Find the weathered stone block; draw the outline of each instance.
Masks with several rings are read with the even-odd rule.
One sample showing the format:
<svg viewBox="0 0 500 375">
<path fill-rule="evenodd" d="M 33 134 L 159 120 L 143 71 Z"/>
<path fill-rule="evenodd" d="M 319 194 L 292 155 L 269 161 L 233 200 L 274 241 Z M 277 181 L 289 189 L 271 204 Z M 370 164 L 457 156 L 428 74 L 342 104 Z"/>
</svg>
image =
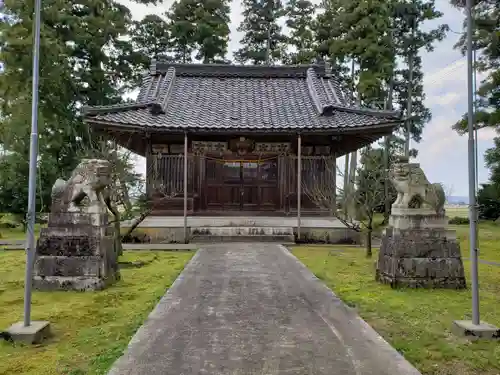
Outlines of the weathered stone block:
<svg viewBox="0 0 500 375">
<path fill-rule="evenodd" d="M 393 287 L 417 287 L 462 289 L 466 287 L 466 282 L 459 244 L 456 240 L 447 238 L 444 231 L 425 229 L 394 230 L 392 227 L 387 229 L 383 236 L 377 264 L 376 279 L 381 282 L 389 284 Z"/>
<path fill-rule="evenodd" d="M 119 279 L 118 262 L 114 244 L 113 229 L 109 226 L 107 209 L 114 210 L 110 204 L 110 193 L 105 191 L 110 183 L 110 166 L 107 160 L 88 159 L 83 161 L 75 170 L 68 182 L 58 178 L 52 189 L 52 200 L 51 213 L 49 217 L 48 227 L 42 230 L 37 245 L 37 254 L 34 267 L 35 273 L 33 283 L 35 289 L 42 290 L 99 290 Z"/>
<path fill-rule="evenodd" d="M 76 276 L 80 276 L 101 277 L 101 266 L 103 262 L 103 258 L 96 256 L 38 256 L 35 262 L 35 271 L 37 275 L 41 277 L 52 276 L 61 276 L 65 277 Z"/>
<path fill-rule="evenodd" d="M 43 291 L 95 291 L 102 290 L 113 283 L 120 278 L 118 273 L 109 278 L 95 277 L 77 277 L 73 276 L 69 277 L 55 276 L 48 276 L 44 277 L 40 276 L 35 276 L 33 282 L 33 286 L 36 290 Z"/>
<path fill-rule="evenodd" d="M 396 230 L 390 227 L 386 229 L 382 239 L 382 245 L 385 249 L 385 254 L 399 257 L 438 258 L 443 257 L 450 258 L 460 258 L 461 254 L 459 244 L 457 241 L 449 237 L 446 231 L 435 229 L 426 229 Z"/>
</svg>

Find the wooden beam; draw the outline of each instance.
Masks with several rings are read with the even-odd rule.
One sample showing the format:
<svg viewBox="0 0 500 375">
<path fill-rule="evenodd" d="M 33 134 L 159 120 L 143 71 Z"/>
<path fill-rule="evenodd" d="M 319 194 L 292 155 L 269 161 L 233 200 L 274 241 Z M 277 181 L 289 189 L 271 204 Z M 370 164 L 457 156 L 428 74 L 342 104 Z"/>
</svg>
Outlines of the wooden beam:
<svg viewBox="0 0 500 375">
<path fill-rule="evenodd" d="M 189 240 L 188 235 L 187 218 L 187 214 L 188 182 L 188 140 L 187 131 L 184 135 L 184 188 L 183 186 L 184 192 L 184 240 L 187 244 Z"/>
<path fill-rule="evenodd" d="M 332 181 L 333 185 L 333 195 L 334 193 L 333 202 L 333 210 L 332 215 L 335 216 L 337 212 L 337 184 L 336 186 L 337 180 L 337 157 L 335 152 L 331 155 L 332 161 L 333 174 L 332 178 L 334 180 Z"/>
<path fill-rule="evenodd" d="M 146 192 L 148 200 L 152 200 L 153 186 L 153 181 L 152 160 L 153 155 L 152 152 L 152 144 L 150 135 L 147 132 L 146 137 Z"/>
<path fill-rule="evenodd" d="M 297 239 L 300 239 L 301 235 L 301 194 L 302 190 L 301 187 L 302 163 L 301 156 L 302 158 L 301 151 L 301 136 L 302 135 L 298 134 L 297 143 Z"/>
</svg>

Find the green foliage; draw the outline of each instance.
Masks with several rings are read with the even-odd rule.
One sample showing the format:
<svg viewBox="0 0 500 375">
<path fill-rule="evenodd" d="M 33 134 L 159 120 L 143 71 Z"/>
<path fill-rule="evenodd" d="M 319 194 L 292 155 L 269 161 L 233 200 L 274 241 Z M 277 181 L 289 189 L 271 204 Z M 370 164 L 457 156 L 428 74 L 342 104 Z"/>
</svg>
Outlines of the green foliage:
<svg viewBox="0 0 500 375">
<path fill-rule="evenodd" d="M 235 53 L 236 61 L 243 64 L 249 62 L 256 65 L 261 65 L 269 61 L 269 63 L 276 63 L 281 61 L 285 58 L 286 37 L 282 32 L 281 27 L 278 22 L 286 13 L 281 0 L 243 0 L 243 20 L 237 31 L 245 33 L 241 42 L 242 47 Z"/>
<path fill-rule="evenodd" d="M 170 23 L 171 41 L 173 46 L 174 60 L 183 63 L 192 62 L 192 57 L 191 56 L 195 47 L 195 41 L 196 21 L 195 14 L 197 1 L 188 1 L 175 1 L 172 6 L 170 12 L 166 13 Z"/>
<path fill-rule="evenodd" d="M 196 59 L 200 60 L 204 63 L 216 63 L 225 62 L 225 57 L 227 50 L 227 46 L 229 39 L 229 18 L 230 8 L 228 0 L 179 0 L 174 2 L 167 16 L 170 22 L 171 44 L 173 46 L 174 60 L 185 63 L 192 61 L 192 55 L 196 50 Z"/>
<path fill-rule="evenodd" d="M 89 147 L 91 135 L 79 116 L 81 105 L 105 105 L 117 103 L 134 81 L 138 64 L 129 53 L 132 49 L 132 44 L 124 39 L 128 34 L 132 21 L 130 11 L 118 2 L 110 0 L 103 1 L 81 0 L 77 3 L 58 1 L 44 3 L 42 14 L 40 57 L 39 112 L 39 146 L 38 179 L 40 190 L 37 195 L 37 209 L 47 209 L 50 204 L 50 187 L 57 177 L 67 178 L 78 162 L 78 151 Z M 7 0 L 4 4 L 3 11 L 7 18 L 0 25 L 0 60 L 3 64 L 3 71 L 0 77 L 0 141 L 4 154 L 0 163 L 0 210 L 21 213 L 27 208 L 27 187 L 31 113 L 31 102 L 33 2 L 29 3 Z"/>
<path fill-rule="evenodd" d="M 479 218 L 486 220 L 497 220 L 500 216 L 500 189 L 498 183 L 493 183 L 491 184 L 483 184 L 478 192 L 477 201 L 479 213 Z"/>
<path fill-rule="evenodd" d="M 148 70 L 151 59 L 166 58 L 172 58 L 168 55 L 173 47 L 170 35 L 169 25 L 165 19 L 160 16 L 155 14 L 147 15 L 141 20 L 133 23 L 133 27 L 131 34 L 132 47 L 137 59 L 140 60 L 138 62 L 143 70 Z"/>
<path fill-rule="evenodd" d="M 4 228 L 11 229 L 18 228 L 20 225 L 19 218 L 14 215 L 10 213 L 6 213 L 8 214 L 0 214 L 0 228 Z"/>
<path fill-rule="evenodd" d="M 366 226 L 372 230 L 372 222 L 374 214 L 384 205 L 384 182 L 387 178 L 387 174 L 384 168 L 383 159 L 384 150 L 380 148 L 367 148 L 361 152 L 360 167 L 357 172 L 356 187 L 355 195 L 359 213 L 361 217 L 366 218 Z"/>
<path fill-rule="evenodd" d="M 288 45 L 292 47 L 293 51 L 288 54 L 287 59 L 287 63 L 294 64 L 309 64 L 314 62 L 317 56 L 315 48 L 314 31 L 314 13 L 317 7 L 310 0 L 290 0 L 285 8 L 287 17 L 286 24 L 289 30 L 289 34 L 287 39 Z"/>
<path fill-rule="evenodd" d="M 449 224 L 454 225 L 467 225 L 470 223 L 469 218 L 465 217 L 462 217 L 456 216 L 450 219 L 449 220 Z"/>
<path fill-rule="evenodd" d="M 422 50 L 432 51 L 436 42 L 442 41 L 445 37 L 449 27 L 443 23 L 432 29 L 422 29 L 423 23 L 441 18 L 443 14 L 435 9 L 435 0 L 413 0 L 409 2 L 399 1 L 393 1 L 393 32 L 395 53 L 405 62 L 405 66 L 395 70 L 394 75 L 394 107 L 401 111 L 403 117 L 410 117 L 410 130 L 411 138 L 419 143 L 424 126 L 431 120 L 431 111 L 424 105 L 425 95 L 423 88 L 423 75 L 421 58 L 418 53 Z M 408 113 L 409 89 L 411 83 L 411 113 Z M 402 128 L 398 136 L 403 137 L 406 129 Z M 411 64 L 412 69 L 411 82 L 409 68 Z"/>
<path fill-rule="evenodd" d="M 414 0 L 410 3 L 400 0 L 384 1 L 380 0 L 368 2 L 361 0 L 328 0 L 323 3 L 323 12 L 318 15 L 314 25 L 315 47 L 318 55 L 330 59 L 336 65 L 338 70 L 346 72 L 345 66 L 354 61 L 355 79 L 359 98 L 363 104 L 381 108 L 387 100 L 392 79 L 393 94 L 391 98 L 391 107 L 399 110 L 405 117 L 408 106 L 409 67 L 410 59 L 412 64 L 412 112 L 411 135 L 416 142 L 420 141 L 423 127 L 431 118 L 430 110 L 424 106 L 423 78 L 421 59 L 418 54 L 421 49 L 432 50 L 435 42 L 443 39 L 448 26 L 440 25 L 434 29 L 423 31 L 422 26 L 424 22 L 440 18 L 443 14 L 436 11 L 434 1 Z M 393 139 L 390 145 L 399 153 L 402 149 L 404 142 Z M 396 59 L 402 60 L 406 65 L 396 68 Z"/>
<path fill-rule="evenodd" d="M 68 178 L 84 152 L 93 146 L 92 135 L 80 116 L 80 108 L 84 105 L 106 105 L 121 102 L 123 94 L 136 85 L 141 71 L 147 66 L 149 59 L 168 47 L 168 31 L 161 19 L 150 15 L 140 22 L 133 22 L 129 9 L 117 1 L 80 0 L 76 2 L 55 1 L 43 3 L 40 52 L 39 115 L 38 127 L 39 143 L 37 210 L 47 210 L 50 205 L 51 186 L 58 177 Z M 0 24 L 0 59 L 3 70 L 0 76 L 0 146 L 4 152 L 0 161 L 0 210 L 23 214 L 27 208 L 28 168 L 31 115 L 31 100 L 33 3 L 6 0 L 2 11 L 5 16 Z M 156 3 L 147 0 L 140 3 Z"/>
<path fill-rule="evenodd" d="M 484 157 L 486 165 L 490 170 L 490 181 L 500 189 L 500 137 L 494 137 L 494 146 L 486 151 Z"/>
<path fill-rule="evenodd" d="M 476 67 L 479 72 L 487 73 L 487 77 L 480 85 L 477 91 L 478 97 L 476 104 L 475 123 L 478 128 L 487 127 L 497 127 L 500 123 L 500 8 L 500 4 L 494 0 L 485 0 L 483 1 L 475 1 L 476 5 L 473 9 L 473 47 L 477 52 L 477 62 Z M 466 20 L 464 20 L 464 33 L 455 47 L 460 50 L 465 56 L 466 50 Z M 464 114 L 463 118 L 456 123 L 453 128 L 460 133 L 464 133 L 467 128 L 467 114 Z M 450 2 L 456 6 L 463 8 L 465 6 L 463 1 L 457 1 L 455 0 Z"/>
<path fill-rule="evenodd" d="M 476 1 L 472 12 L 474 29 L 473 30 L 473 47 L 476 51 L 477 61 L 476 67 L 478 71 L 488 74 L 486 79 L 482 81 L 477 91 L 477 99 L 475 104 L 474 125 L 478 129 L 488 127 L 499 130 L 500 120 L 500 2 L 492 0 Z M 500 206 L 499 202 L 500 196 L 500 137 L 495 137 L 494 146 L 486 151 L 485 156 L 486 166 L 491 170 L 490 183 L 482 186 L 478 193 L 479 214 L 482 219 L 494 220 L 500 217 Z M 453 127 L 460 134 L 464 134 L 468 128 L 467 112 L 462 117 Z M 461 50 L 464 55 L 467 47 L 466 40 L 466 33 L 464 33 L 455 47 Z M 452 4 L 461 8 L 465 7 L 465 2 L 453 0 Z M 464 32 L 466 29 L 466 20 L 464 20 Z"/>
<path fill-rule="evenodd" d="M 391 24 L 391 12 L 390 3 L 380 0 L 369 2 L 358 0 L 354 1 L 348 0 L 330 0 L 324 2 L 324 12 L 318 16 L 316 31 L 319 54 L 333 59 L 336 65 L 341 65 L 353 59 L 360 67 L 356 73 L 358 79 L 357 90 L 363 103 L 382 102 L 386 96 L 383 83 L 388 81 L 395 62 L 392 47 L 392 41 L 389 31 Z"/>
<path fill-rule="evenodd" d="M 229 39 L 229 27 L 230 17 L 229 19 L 230 8 L 228 0 L 202 0 L 196 13 L 197 17 L 197 22 L 195 36 L 196 43 L 198 51 L 196 58 L 204 63 L 218 63 L 225 62 L 225 56 L 227 51 L 227 47 Z"/>
</svg>

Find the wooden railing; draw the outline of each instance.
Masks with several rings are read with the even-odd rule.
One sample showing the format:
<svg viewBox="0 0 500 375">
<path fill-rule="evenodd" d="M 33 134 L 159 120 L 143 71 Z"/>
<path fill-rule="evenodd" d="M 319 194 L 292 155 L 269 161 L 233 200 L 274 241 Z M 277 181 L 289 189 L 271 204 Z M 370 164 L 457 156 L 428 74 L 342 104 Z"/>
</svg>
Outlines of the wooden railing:
<svg viewBox="0 0 500 375">
<path fill-rule="evenodd" d="M 181 196 L 184 192 L 184 155 L 161 155 L 154 156 L 152 162 L 152 175 L 153 191 L 172 196 Z M 194 174 L 195 176 L 194 160 L 192 156 L 188 156 L 188 172 L 187 176 L 188 188 L 188 193 L 192 193 L 194 186 Z"/>
<path fill-rule="evenodd" d="M 163 155 L 154 155 L 150 164 L 152 176 L 150 180 L 152 184 L 152 191 L 171 196 L 182 197 L 184 192 L 184 155 Z M 301 160 L 301 164 L 303 195 L 307 189 L 320 188 L 324 186 L 335 187 L 336 179 L 336 165 L 334 156 L 303 156 Z M 296 201 L 297 191 L 297 156 L 291 155 L 277 156 L 278 166 L 278 176 L 277 181 L 280 197 L 279 205 L 284 211 L 289 209 L 295 204 L 290 202 L 291 197 Z M 196 194 L 201 195 L 205 184 L 206 174 L 211 172 L 206 170 L 209 159 L 202 156 L 188 155 L 188 169 L 187 173 L 188 193 L 190 197 Z"/>
<path fill-rule="evenodd" d="M 335 185 L 337 172 L 336 167 L 336 160 L 334 156 L 303 156 L 301 159 L 301 172 L 302 186 L 307 189 L 311 189 L 315 187 L 328 186 Z M 297 169 L 298 165 L 297 160 L 297 156 L 289 156 L 288 159 L 289 159 L 287 171 L 287 184 L 289 191 L 291 188 L 293 193 L 297 193 Z"/>
</svg>

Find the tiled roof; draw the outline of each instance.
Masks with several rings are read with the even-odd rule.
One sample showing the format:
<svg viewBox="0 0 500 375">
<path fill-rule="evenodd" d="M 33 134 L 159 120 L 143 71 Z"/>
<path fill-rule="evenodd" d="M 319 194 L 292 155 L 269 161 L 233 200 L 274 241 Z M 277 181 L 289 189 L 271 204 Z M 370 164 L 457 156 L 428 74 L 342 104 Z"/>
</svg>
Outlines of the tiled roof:
<svg viewBox="0 0 500 375">
<path fill-rule="evenodd" d="M 201 129 L 208 130 L 255 130 L 278 131 L 325 130 L 384 125 L 395 127 L 401 120 L 396 112 L 382 111 L 357 107 L 336 78 L 332 77 L 324 66 L 256 66 L 177 64 L 158 63 L 153 62 L 150 72 L 145 75 L 137 100 L 131 104 L 84 108 L 84 115 L 87 122 L 111 123 L 116 125 L 148 127 L 175 130 Z"/>
</svg>

